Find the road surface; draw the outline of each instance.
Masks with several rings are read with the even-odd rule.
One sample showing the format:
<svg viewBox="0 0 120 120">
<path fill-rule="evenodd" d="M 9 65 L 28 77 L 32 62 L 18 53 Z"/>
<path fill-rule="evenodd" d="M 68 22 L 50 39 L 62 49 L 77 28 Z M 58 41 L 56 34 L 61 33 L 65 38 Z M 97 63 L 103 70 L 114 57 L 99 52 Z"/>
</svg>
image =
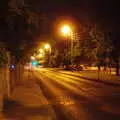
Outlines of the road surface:
<svg viewBox="0 0 120 120">
<path fill-rule="evenodd" d="M 42 68 L 38 68 L 35 72 L 36 79 L 44 95 L 52 106 L 58 120 L 120 120 L 120 86 L 115 86 L 109 85 L 95 81 L 88 80 L 77 77 L 79 76 L 70 75 L 63 73 L 62 74 L 59 70 L 53 69 L 53 70 Z"/>
</svg>

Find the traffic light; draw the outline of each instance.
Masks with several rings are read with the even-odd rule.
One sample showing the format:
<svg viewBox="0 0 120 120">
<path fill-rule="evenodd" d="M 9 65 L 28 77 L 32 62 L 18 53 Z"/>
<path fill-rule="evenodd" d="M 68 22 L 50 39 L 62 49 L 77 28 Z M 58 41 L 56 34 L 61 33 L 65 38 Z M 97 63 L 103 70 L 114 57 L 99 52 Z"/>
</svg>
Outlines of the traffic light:
<svg viewBox="0 0 120 120">
<path fill-rule="evenodd" d="M 38 62 L 34 60 L 33 62 L 32 60 L 32 66 L 37 66 L 38 64 Z"/>
</svg>

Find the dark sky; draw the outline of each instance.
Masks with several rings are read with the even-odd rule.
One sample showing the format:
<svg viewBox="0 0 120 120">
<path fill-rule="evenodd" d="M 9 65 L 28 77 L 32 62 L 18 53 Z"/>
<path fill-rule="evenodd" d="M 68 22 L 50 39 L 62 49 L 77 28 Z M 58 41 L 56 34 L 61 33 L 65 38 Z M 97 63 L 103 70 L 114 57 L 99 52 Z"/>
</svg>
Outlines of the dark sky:
<svg viewBox="0 0 120 120">
<path fill-rule="evenodd" d="M 81 9 L 89 4 L 89 0 L 34 0 L 36 1 L 31 0 L 31 3 L 30 2 L 30 0 L 29 1 L 30 5 L 32 2 L 32 6 L 33 5 L 40 9 L 40 10 L 46 12 L 44 11 L 49 12 L 62 12 L 69 11 L 69 12 L 73 11 L 77 11 Z"/>
<path fill-rule="evenodd" d="M 93 16 L 99 19 L 103 19 L 105 18 L 112 19 L 116 18 L 116 19 L 118 18 L 120 9 L 118 0 L 28 0 L 28 3 L 29 1 L 31 7 L 33 7 L 38 10 L 38 9 L 42 12 L 50 14 L 54 14 L 54 13 L 59 15 L 64 14 L 62 15 L 67 14 L 69 15 L 70 14 L 74 16 L 79 16 L 77 17 L 84 16 L 82 17 L 87 16 Z"/>
<path fill-rule="evenodd" d="M 42 13 L 43 13 L 47 14 L 48 20 L 51 25 L 51 21 L 55 22 L 54 21 L 55 19 L 60 17 L 63 16 L 69 16 L 74 18 L 78 20 L 79 22 L 82 18 L 83 20 L 84 21 L 90 19 L 94 19 L 99 21 L 100 20 L 105 21 L 103 20 L 107 19 L 107 21 L 111 21 L 115 19 L 115 20 L 119 20 L 119 13 L 120 9 L 119 4 L 115 1 L 117 0 L 111 0 L 113 1 L 107 0 L 73 0 L 24 0 L 31 9 L 37 9 L 38 12 L 38 10 Z M 4 2 L 0 4 L 0 6 L 6 6 L 5 1 L 8 1 L 6 0 L 1 0 Z M 5 11 L 6 7 L 4 7 L 3 11 Z M 46 27 L 46 23 L 44 26 Z M 43 29 L 44 28 L 40 29 L 43 30 Z M 3 31 L 3 29 L 0 30 Z M 47 30 L 49 29 L 48 27 Z M 29 6 L 28 4 L 29 2 Z M 43 26 L 43 23 L 42 24 Z M 6 26 L 5 27 L 6 29 Z M 46 28 L 45 29 L 46 31 Z"/>
</svg>

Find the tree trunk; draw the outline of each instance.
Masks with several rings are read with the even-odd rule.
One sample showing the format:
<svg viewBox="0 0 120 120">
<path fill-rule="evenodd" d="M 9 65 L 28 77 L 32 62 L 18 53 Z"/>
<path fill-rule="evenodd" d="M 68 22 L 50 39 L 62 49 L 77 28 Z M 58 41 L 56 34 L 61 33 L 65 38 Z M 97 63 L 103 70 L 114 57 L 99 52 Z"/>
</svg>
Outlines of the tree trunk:
<svg viewBox="0 0 120 120">
<path fill-rule="evenodd" d="M 101 66 L 100 65 L 96 66 L 98 67 L 98 71 L 102 70 L 101 69 Z"/>
</svg>

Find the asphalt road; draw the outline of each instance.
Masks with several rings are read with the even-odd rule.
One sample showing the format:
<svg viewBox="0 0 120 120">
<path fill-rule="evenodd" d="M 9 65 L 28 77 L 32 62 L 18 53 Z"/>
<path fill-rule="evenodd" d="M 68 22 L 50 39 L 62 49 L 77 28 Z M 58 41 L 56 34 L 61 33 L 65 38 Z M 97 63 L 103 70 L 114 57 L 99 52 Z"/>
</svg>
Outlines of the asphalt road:
<svg viewBox="0 0 120 120">
<path fill-rule="evenodd" d="M 37 83 L 38 83 L 44 95 L 52 106 L 57 118 L 57 120 L 120 120 L 120 88 L 119 86 L 117 87 L 98 82 L 93 81 L 80 78 L 79 77 L 62 73 L 58 70 L 51 70 L 43 68 L 40 68 L 36 70 L 35 75 L 37 79 Z"/>
</svg>

